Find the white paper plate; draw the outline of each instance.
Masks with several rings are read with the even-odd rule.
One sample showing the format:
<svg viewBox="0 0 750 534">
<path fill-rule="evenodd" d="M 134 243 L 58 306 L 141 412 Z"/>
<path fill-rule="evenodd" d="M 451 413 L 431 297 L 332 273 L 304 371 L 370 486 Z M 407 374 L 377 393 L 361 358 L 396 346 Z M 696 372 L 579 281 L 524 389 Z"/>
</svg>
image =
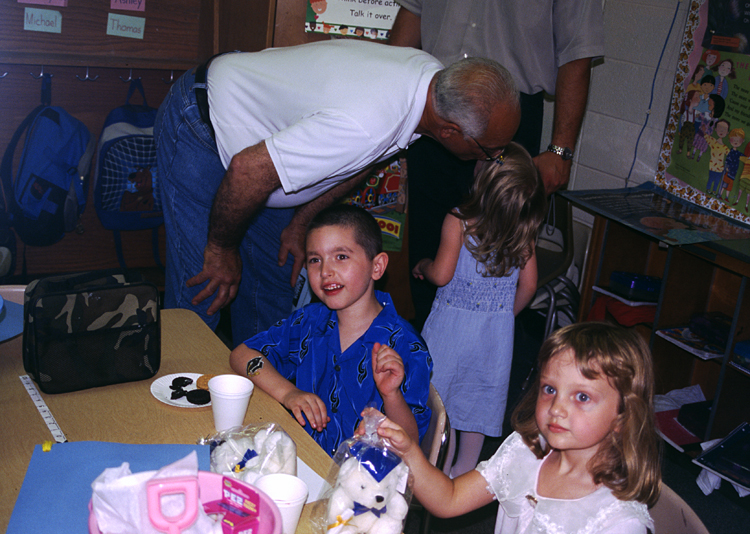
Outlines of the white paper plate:
<svg viewBox="0 0 750 534">
<path fill-rule="evenodd" d="M 174 379 L 178 377 L 184 377 L 191 378 L 194 382 L 183 388 L 186 391 L 197 389 L 196 382 L 201 375 L 200 373 L 177 373 L 160 377 L 151 384 L 151 392 L 154 397 L 163 403 L 178 407 L 195 408 L 199 408 L 211 406 L 211 402 L 200 405 L 192 404 L 184 397 L 176 399 L 171 398 L 173 391 L 170 387 Z"/>
</svg>

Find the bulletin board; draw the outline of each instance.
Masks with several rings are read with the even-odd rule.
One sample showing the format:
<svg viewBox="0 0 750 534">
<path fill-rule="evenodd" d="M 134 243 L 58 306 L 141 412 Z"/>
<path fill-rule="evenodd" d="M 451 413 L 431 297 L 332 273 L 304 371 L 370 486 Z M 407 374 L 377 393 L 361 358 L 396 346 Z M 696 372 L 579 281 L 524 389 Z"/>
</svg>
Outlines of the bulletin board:
<svg viewBox="0 0 750 534">
<path fill-rule="evenodd" d="M 402 247 L 406 217 L 406 198 L 407 182 L 406 163 L 403 158 L 395 157 L 374 169 L 342 202 L 364 208 L 373 215 L 381 229 L 383 241 L 383 250 L 388 251 L 400 251 Z"/>
<path fill-rule="evenodd" d="M 305 28 L 306 32 L 329 34 L 333 36 L 349 36 L 379 40 L 389 39 L 390 31 L 400 6 L 393 0 L 308 0 Z"/>
<path fill-rule="evenodd" d="M 746 224 L 750 222 L 750 4 L 728 0 L 691 0 L 676 72 L 669 116 L 661 148 L 655 183 L 672 194 Z"/>
</svg>

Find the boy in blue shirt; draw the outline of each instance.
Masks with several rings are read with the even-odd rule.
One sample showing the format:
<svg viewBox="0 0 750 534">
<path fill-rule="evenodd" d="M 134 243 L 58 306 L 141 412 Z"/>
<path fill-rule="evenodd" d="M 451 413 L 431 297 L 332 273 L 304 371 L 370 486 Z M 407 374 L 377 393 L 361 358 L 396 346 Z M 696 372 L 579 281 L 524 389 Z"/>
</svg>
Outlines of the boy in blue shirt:
<svg viewBox="0 0 750 534">
<path fill-rule="evenodd" d="M 431 415 L 427 404 L 432 362 L 423 338 L 396 312 L 389 294 L 375 291 L 374 284 L 385 272 L 389 257 L 382 250 L 382 235 L 378 223 L 363 209 L 349 205 L 335 205 L 320 212 L 308 226 L 306 241 L 306 265 L 311 289 L 321 302 L 308 305 L 234 349 L 230 356 L 230 363 L 235 372 L 248 376 L 255 384 L 287 408 L 329 455 L 333 455 L 341 442 L 353 436 L 360 420 L 362 410 L 372 403 L 405 429 L 412 439 L 420 440 L 427 429 Z"/>
</svg>

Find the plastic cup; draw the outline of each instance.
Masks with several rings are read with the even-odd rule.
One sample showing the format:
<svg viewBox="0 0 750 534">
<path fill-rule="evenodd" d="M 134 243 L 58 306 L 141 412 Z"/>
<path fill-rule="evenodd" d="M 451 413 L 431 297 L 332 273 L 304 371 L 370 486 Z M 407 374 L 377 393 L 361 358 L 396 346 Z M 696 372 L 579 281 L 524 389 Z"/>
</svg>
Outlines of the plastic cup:
<svg viewBox="0 0 750 534">
<path fill-rule="evenodd" d="M 281 473 L 263 475 L 255 481 L 254 485 L 268 496 L 278 507 L 282 520 L 282 534 L 295 534 L 301 513 L 308 496 L 308 488 L 306 483 L 300 478 L 293 475 Z"/>
<path fill-rule="evenodd" d="M 209 380 L 208 386 L 211 398 L 215 429 L 219 432 L 243 425 L 245 416 L 254 385 L 250 380 L 239 375 L 226 374 L 215 376 Z"/>
</svg>

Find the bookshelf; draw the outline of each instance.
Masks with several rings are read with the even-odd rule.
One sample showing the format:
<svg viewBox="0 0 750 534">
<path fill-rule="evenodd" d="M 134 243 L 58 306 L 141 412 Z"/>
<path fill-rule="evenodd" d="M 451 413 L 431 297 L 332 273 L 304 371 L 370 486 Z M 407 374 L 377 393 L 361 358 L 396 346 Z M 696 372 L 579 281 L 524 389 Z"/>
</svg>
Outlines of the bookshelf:
<svg viewBox="0 0 750 534">
<path fill-rule="evenodd" d="M 664 236 L 638 225 L 638 206 L 617 198 L 629 194 L 623 190 L 612 190 L 594 195 L 581 191 L 567 191 L 562 193 L 572 204 L 596 215 L 582 280 L 579 320 L 585 320 L 593 304 L 607 284 L 612 271 L 624 271 L 661 278 L 662 282 L 653 321 L 634 326 L 648 340 L 654 357 L 656 393 L 661 394 L 691 385 L 699 385 L 707 399 L 713 399 L 703 441 L 725 437 L 742 423 L 750 421 L 750 370 L 734 362 L 732 350 L 736 341 L 750 339 L 750 298 L 747 283 L 750 276 L 750 230 L 743 239 L 694 241 L 678 244 L 666 241 Z M 732 318 L 728 341 L 724 347 L 704 345 L 690 335 L 679 337 L 687 327 L 692 315 L 700 312 L 721 312 Z M 731 230 L 739 237 L 747 227 Z M 651 202 L 649 208 L 651 215 L 657 203 Z M 669 198 L 670 211 L 675 206 Z M 668 216 L 676 216 L 673 210 Z"/>
</svg>

